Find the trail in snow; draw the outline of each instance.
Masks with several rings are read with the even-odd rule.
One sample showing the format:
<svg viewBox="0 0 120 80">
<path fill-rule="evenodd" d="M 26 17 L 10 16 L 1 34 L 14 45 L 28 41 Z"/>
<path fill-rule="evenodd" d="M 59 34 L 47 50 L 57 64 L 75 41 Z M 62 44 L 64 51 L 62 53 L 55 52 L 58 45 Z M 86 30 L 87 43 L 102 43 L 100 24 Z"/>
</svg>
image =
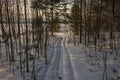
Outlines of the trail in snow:
<svg viewBox="0 0 120 80">
<path fill-rule="evenodd" d="M 65 62 L 68 64 L 71 64 L 71 67 L 68 66 L 68 71 L 70 72 L 72 69 L 71 75 L 68 76 L 68 78 L 64 78 L 63 80 L 97 80 L 101 79 L 101 74 L 103 73 L 99 72 L 90 72 L 89 69 L 94 69 L 96 68 L 92 66 L 87 63 L 87 58 L 85 52 L 86 54 L 86 47 L 81 44 L 81 45 L 78 46 L 80 47 L 74 47 L 76 46 L 72 45 L 66 43 L 66 49 L 68 50 L 67 54 L 69 55 L 69 59 L 66 60 L 69 60 L 69 63 Z M 71 79 L 69 79 L 69 77 L 74 77 Z M 63 66 L 65 65 L 64 63 Z M 64 55 L 63 57 L 65 57 Z M 65 69 L 66 71 L 66 68 Z"/>
<path fill-rule="evenodd" d="M 48 65 L 44 65 L 40 71 L 38 71 L 37 76 L 37 80 L 98 80 L 98 77 L 100 80 L 101 76 L 99 76 L 103 73 L 99 72 L 101 73 L 96 72 L 98 73 L 93 73 L 88 70 L 92 67 L 89 65 L 88 65 L 85 52 L 86 47 L 82 45 L 81 45 L 78 47 L 76 47 L 67 43 L 67 40 L 65 36 L 61 36 L 60 34 L 56 42 L 54 43 L 54 47 L 52 52 L 53 52 L 51 56 L 48 60 L 49 60 Z"/>
<path fill-rule="evenodd" d="M 63 39 L 63 43 L 61 44 L 62 46 L 62 54 L 61 52 L 62 56 L 61 55 L 62 61 L 63 59 L 61 66 L 62 64 L 62 74 L 63 72 L 62 80 L 96 80 L 101 79 L 101 74 L 103 73 L 99 72 L 94 72 L 94 73 L 89 71 L 89 69 L 94 68 L 92 69 L 96 68 L 92 66 L 87 63 L 87 58 L 85 52 L 86 54 L 86 47 L 81 44 L 79 47 L 74 47 L 76 46 L 67 43 L 67 40 L 65 36 Z"/>
<path fill-rule="evenodd" d="M 71 62 L 70 56 L 68 50 L 66 46 L 66 37 L 63 42 L 63 57 L 62 55 L 63 59 L 63 80 L 75 80 L 74 75 L 74 74 Z"/>
<path fill-rule="evenodd" d="M 66 39 L 65 37 L 59 36 L 59 37 L 55 43 L 54 45 L 54 49 L 53 53 L 49 59 L 49 63 L 48 65 L 44 65 L 41 70 L 37 73 L 37 80 L 41 79 L 42 80 L 75 80 L 74 78 L 74 74 L 71 62 L 70 56 L 68 50 L 66 46 Z"/>
<path fill-rule="evenodd" d="M 44 65 L 42 69 L 38 72 L 37 79 L 40 80 L 38 79 L 43 80 L 59 80 L 59 70 L 61 55 L 61 43 L 63 39 L 62 37 L 59 37 L 55 43 L 54 46 L 54 50 L 49 60 L 49 61 L 48 65 Z"/>
</svg>

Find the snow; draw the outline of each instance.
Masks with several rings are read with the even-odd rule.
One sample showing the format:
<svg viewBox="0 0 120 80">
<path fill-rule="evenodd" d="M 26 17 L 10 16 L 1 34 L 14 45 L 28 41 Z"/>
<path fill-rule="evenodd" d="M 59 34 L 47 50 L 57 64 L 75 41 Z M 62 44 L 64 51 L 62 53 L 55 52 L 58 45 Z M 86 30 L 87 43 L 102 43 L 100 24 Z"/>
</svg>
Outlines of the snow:
<svg viewBox="0 0 120 80">
<path fill-rule="evenodd" d="M 59 66 L 61 54 L 61 43 L 62 39 L 60 36 L 59 38 L 56 42 L 54 46 L 54 49 L 53 54 L 49 60 L 49 64 L 45 65 L 43 69 L 38 73 L 39 78 L 38 79 L 39 80 L 40 77 L 40 79 L 45 80 L 57 80 L 59 77 Z"/>
<path fill-rule="evenodd" d="M 87 61 L 86 54 L 84 53 L 86 53 L 84 47 L 85 49 L 85 47 L 81 45 L 81 47 L 80 45 L 81 49 L 77 48 L 74 48 L 74 46 L 70 46 L 68 47 L 71 60 L 72 68 L 73 66 L 73 70 L 75 77 L 74 75 L 75 79 L 73 80 L 81 80 L 79 79 L 84 80 L 97 80 L 101 77 L 100 74 L 102 73 L 96 73 L 98 74 L 90 72 L 91 71 L 87 70 L 93 68 L 92 66 L 87 63 Z M 94 68 L 95 69 L 95 66 Z"/>
<path fill-rule="evenodd" d="M 68 37 L 67 35 L 69 34 L 59 33 L 54 34 L 57 36 L 56 38 L 52 39 L 49 41 L 50 45 L 47 50 L 48 60 L 48 64 L 45 64 L 43 58 L 40 58 L 40 60 L 36 59 L 36 66 L 35 71 L 36 80 L 101 80 L 103 75 L 104 66 L 103 59 L 103 55 L 106 51 L 107 50 L 102 51 L 96 50 L 96 51 L 92 48 L 90 46 L 86 46 L 82 44 L 79 44 L 79 46 L 75 46 L 71 43 L 68 43 L 69 39 L 67 39 L 71 36 Z M 119 57 L 120 55 L 116 57 L 115 55 L 106 54 L 108 55 L 107 65 L 109 65 L 108 68 L 108 74 L 109 79 L 114 78 L 113 80 L 118 78 L 116 74 L 120 75 L 119 74 L 120 72 Z M 23 80 L 23 77 L 21 76 L 20 75 L 20 70 L 16 68 L 15 74 L 12 74 L 12 68 L 4 67 L 0 67 L 0 80 Z M 30 64 L 30 71 L 29 73 L 25 73 L 25 78 L 24 80 L 32 80 L 32 61 Z M 114 74 L 112 71 L 114 70 L 115 72 L 114 68 L 117 69 L 118 73 Z M 116 65 L 117 65 L 117 67 L 113 67 Z M 108 51 L 107 51 L 108 53 L 110 52 Z M 116 60 L 117 59 L 119 60 Z"/>
<path fill-rule="evenodd" d="M 93 73 L 88 70 L 92 68 L 93 68 L 93 67 L 89 65 L 86 58 L 86 54 L 84 53 L 86 53 L 84 48 L 86 47 L 82 45 L 78 47 L 73 46 L 72 44 L 68 44 L 67 42 L 66 35 L 59 33 L 60 34 L 56 34 L 59 35 L 59 38 L 56 42 L 54 46 L 54 53 L 52 57 L 52 59 L 50 59 L 50 63 L 47 65 L 45 65 L 43 69 L 40 69 L 42 70 L 38 73 L 39 75 L 38 80 L 40 79 L 43 80 L 81 80 L 79 79 L 84 80 L 96 80 L 101 78 L 101 72 L 97 72 Z"/>
</svg>

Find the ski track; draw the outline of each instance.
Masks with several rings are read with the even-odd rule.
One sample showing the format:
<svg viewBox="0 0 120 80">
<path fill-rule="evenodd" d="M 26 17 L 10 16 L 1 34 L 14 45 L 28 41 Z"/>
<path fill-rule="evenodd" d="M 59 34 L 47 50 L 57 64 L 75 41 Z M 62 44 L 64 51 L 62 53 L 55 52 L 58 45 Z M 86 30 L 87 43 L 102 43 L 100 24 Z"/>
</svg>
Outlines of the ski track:
<svg viewBox="0 0 120 80">
<path fill-rule="evenodd" d="M 64 38 L 63 45 L 63 79 L 61 80 L 75 80 L 74 73 L 71 61 L 70 57 L 69 52 L 66 46 L 66 38 Z"/>
<path fill-rule="evenodd" d="M 43 66 L 41 70 L 37 73 L 37 80 L 59 80 L 59 67 L 61 56 L 61 43 L 63 39 L 62 37 L 58 37 L 58 38 L 55 43 L 54 46 L 53 54 L 52 54 L 48 60 L 49 60 L 48 64 Z"/>
<path fill-rule="evenodd" d="M 84 80 L 94 80 L 98 79 L 95 77 L 94 79 L 94 75 L 95 76 L 99 77 L 99 75 L 95 74 L 91 74 L 88 69 L 90 66 L 86 64 L 85 54 L 81 54 L 85 52 L 84 51 L 84 50 L 81 46 L 81 49 L 79 51 L 80 54 L 78 55 L 79 54 L 75 51 L 73 50 L 77 50 L 79 49 L 71 48 L 66 42 L 67 40 L 65 36 L 64 37 L 60 36 L 56 39 L 56 40 L 53 45 L 53 48 L 51 52 L 52 52 L 50 56 L 48 58 L 48 62 L 49 60 L 48 64 L 45 64 L 41 66 L 43 67 L 39 70 L 38 71 L 36 76 L 36 80 L 81 80 L 79 79 Z"/>
<path fill-rule="evenodd" d="M 38 70 L 37 76 L 37 80 L 75 80 L 74 73 L 71 60 L 70 55 L 70 54 L 66 45 L 66 38 L 64 37 L 59 36 L 55 43 L 54 44 L 53 54 L 52 54 L 48 60 L 49 60 L 48 64 L 43 66 L 41 70 L 39 72 Z"/>
</svg>

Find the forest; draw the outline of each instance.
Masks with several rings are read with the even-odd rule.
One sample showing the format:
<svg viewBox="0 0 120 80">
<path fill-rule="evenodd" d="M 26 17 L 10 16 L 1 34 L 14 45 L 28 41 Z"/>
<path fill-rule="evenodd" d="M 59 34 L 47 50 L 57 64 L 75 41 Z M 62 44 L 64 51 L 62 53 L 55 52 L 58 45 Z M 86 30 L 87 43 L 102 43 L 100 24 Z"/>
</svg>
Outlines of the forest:
<svg viewBox="0 0 120 80">
<path fill-rule="evenodd" d="M 120 52 L 120 0 L 0 0 L 0 80 L 120 80 Z"/>
</svg>

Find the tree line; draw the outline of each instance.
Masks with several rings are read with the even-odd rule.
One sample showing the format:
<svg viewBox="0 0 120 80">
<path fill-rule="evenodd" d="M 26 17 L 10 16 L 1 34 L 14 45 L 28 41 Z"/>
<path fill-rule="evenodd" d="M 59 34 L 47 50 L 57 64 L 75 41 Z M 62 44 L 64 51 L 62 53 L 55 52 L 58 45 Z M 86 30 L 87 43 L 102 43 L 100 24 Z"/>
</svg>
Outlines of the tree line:
<svg viewBox="0 0 120 80">
<path fill-rule="evenodd" d="M 48 48 L 50 42 L 49 41 L 50 37 L 53 36 L 54 38 L 54 32 L 58 32 L 60 28 L 59 19 L 60 16 L 65 14 L 63 9 L 59 9 L 64 7 L 69 3 L 60 3 L 60 1 L 58 0 L 52 0 L 48 1 L 44 0 L 21 0 L 0 0 L 0 63 L 1 61 L 0 66 L 4 66 L 9 67 L 12 71 L 14 75 L 16 71 L 15 70 L 18 69 L 17 71 L 20 70 L 22 77 L 23 75 L 23 80 L 25 80 L 25 74 L 30 72 L 31 63 L 32 61 L 32 75 L 34 79 L 35 80 L 36 79 L 35 75 L 36 67 L 36 60 L 40 60 L 41 58 L 43 59 L 45 64 L 48 64 L 47 48 Z"/>
</svg>

